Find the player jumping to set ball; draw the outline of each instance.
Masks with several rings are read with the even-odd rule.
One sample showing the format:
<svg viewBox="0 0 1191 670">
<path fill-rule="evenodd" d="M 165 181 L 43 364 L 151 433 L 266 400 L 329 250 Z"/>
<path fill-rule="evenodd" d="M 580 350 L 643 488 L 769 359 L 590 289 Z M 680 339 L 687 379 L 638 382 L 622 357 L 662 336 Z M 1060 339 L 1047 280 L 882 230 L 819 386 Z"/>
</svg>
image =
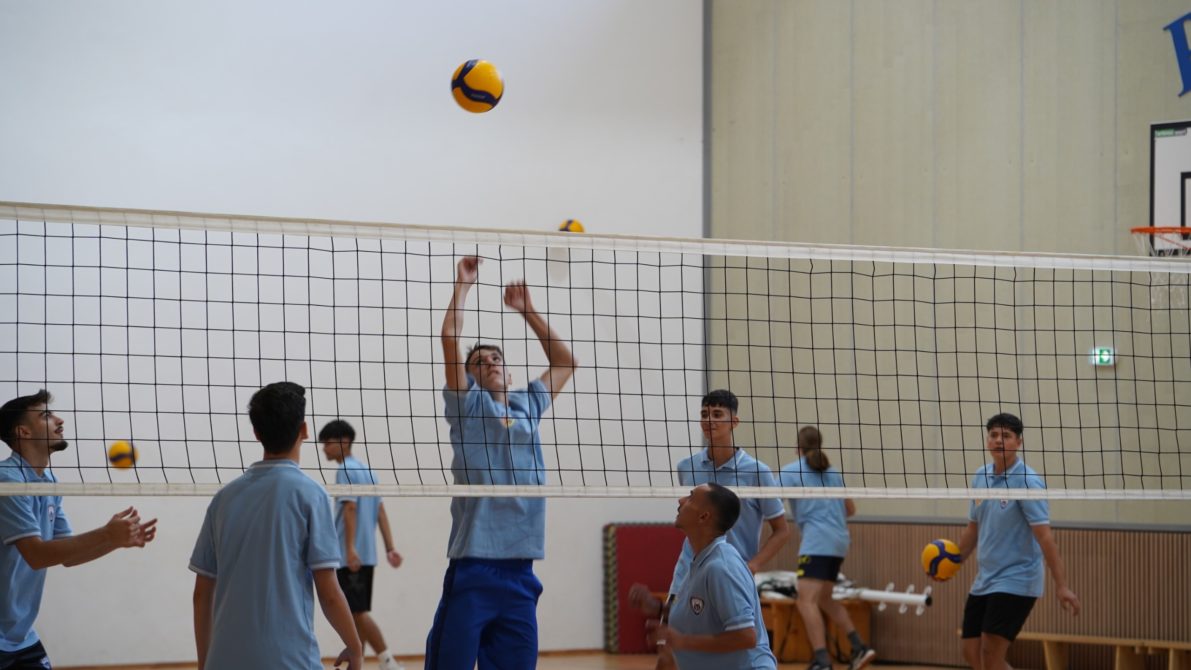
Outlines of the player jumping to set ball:
<svg viewBox="0 0 1191 670">
<path fill-rule="evenodd" d="M 473 670 L 478 660 L 479 668 L 535 668 L 538 645 L 536 606 L 542 587 L 532 568 L 533 561 L 545 558 L 545 502 L 543 498 L 457 497 L 451 503 L 452 522 L 448 550 L 449 565 L 444 579 L 443 592 L 426 645 L 426 669 Z M 524 281 L 511 282 L 505 289 L 504 304 L 522 315 L 543 346 L 550 367 L 524 389 L 513 389 L 500 347 L 479 343 L 463 356 L 459 344 L 467 295 L 478 280 L 480 259 L 466 256 L 459 261 L 454 289 L 441 330 L 446 379 L 443 395 L 453 451 L 452 472 L 456 484 L 489 485 L 545 485 L 545 472 L 539 428 L 542 415 L 573 375 L 576 363 L 568 347 L 534 307 Z"/>
<path fill-rule="evenodd" d="M 959 541 L 961 561 L 977 550 L 979 569 L 965 605 L 962 628 L 964 659 L 975 670 L 1006 670 L 1008 648 L 1022 628 L 1037 598 L 1043 594 L 1045 578 L 1043 561 L 1050 570 L 1061 605 L 1075 616 L 1080 612 L 1080 600 L 1068 586 L 1065 566 L 1049 526 L 1049 506 L 1045 499 L 1015 500 L 986 499 L 969 503 L 969 522 Z M 1017 416 L 1003 412 L 988 419 L 986 447 L 993 461 L 979 468 L 970 486 L 980 489 L 1045 489 L 1045 481 L 1017 455 L 1023 444 L 1023 423 Z"/>
</svg>

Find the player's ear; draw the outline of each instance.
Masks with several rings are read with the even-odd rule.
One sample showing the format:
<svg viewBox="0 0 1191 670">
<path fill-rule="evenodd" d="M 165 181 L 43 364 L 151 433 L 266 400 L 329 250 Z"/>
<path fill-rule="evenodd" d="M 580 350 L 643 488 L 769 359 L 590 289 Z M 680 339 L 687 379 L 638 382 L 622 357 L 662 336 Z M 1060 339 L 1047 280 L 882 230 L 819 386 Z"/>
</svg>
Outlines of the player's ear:
<svg viewBox="0 0 1191 670">
<path fill-rule="evenodd" d="M 732 429 L 734 429 L 738 426 L 740 422 L 740 418 L 737 414 L 733 413 L 731 421 Z"/>
<path fill-rule="evenodd" d="M 303 421 L 300 426 L 299 435 L 301 441 L 305 441 L 309 439 L 308 425 L 306 421 Z"/>
</svg>

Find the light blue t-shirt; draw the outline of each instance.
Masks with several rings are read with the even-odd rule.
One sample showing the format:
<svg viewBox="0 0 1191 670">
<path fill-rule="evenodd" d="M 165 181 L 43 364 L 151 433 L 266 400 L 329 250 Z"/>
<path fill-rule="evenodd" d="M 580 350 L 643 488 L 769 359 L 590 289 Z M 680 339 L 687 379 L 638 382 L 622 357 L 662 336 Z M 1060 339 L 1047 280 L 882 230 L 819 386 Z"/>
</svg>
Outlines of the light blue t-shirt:
<svg viewBox="0 0 1191 670">
<path fill-rule="evenodd" d="M 1045 575 L 1042 551 L 1032 531 L 1032 526 L 1049 524 L 1049 506 L 1046 500 L 1032 500 L 986 499 L 981 501 L 971 501 L 969 507 L 969 519 L 978 525 L 977 556 L 980 568 L 969 592 L 974 595 L 985 595 L 991 593 L 1004 593 L 1036 598 L 1041 597 L 1044 591 Z M 992 463 L 982 466 L 973 477 L 971 487 L 983 489 L 1046 489 L 1045 481 L 1019 458 L 1003 473 L 997 476 Z"/>
<path fill-rule="evenodd" d="M 292 460 L 281 459 L 256 462 L 242 475 L 222 488 L 210 503 L 191 558 L 190 570 L 215 580 L 214 610 L 207 667 L 223 669 L 288 668 L 312 670 L 323 668 L 313 625 L 313 571 L 340 567 L 339 540 L 332 517 L 329 498 L 324 488 L 303 473 Z"/>
<path fill-rule="evenodd" d="M 357 496 L 350 495 L 336 497 L 335 525 L 341 543 L 345 536 L 346 530 L 343 517 L 344 513 L 343 504 L 351 501 L 356 504 L 356 521 L 354 546 L 363 566 L 373 566 L 377 565 L 376 531 L 381 500 L 376 496 Z M 371 485 L 376 484 L 376 479 L 372 471 L 364 464 L 351 456 L 347 456 L 336 474 L 336 484 Z"/>
<path fill-rule="evenodd" d="M 15 545 L 18 540 L 29 537 L 39 537 L 45 541 L 71 535 L 72 530 L 63 510 L 61 496 L 0 496 L 0 581 L 5 587 L 0 598 L 0 652 L 14 652 L 36 644 L 40 640 L 33 627 L 39 611 L 46 575 L 46 569 L 33 570 L 24 559 Z M 55 476 L 47 468 L 40 477 L 30 465 L 14 452 L 10 457 L 0 462 L 0 483 L 33 483 L 56 482 Z"/>
<path fill-rule="evenodd" d="M 467 391 L 444 390 L 445 417 L 449 425 L 453 454 L 451 469 L 456 484 L 489 485 L 544 485 L 546 480 L 539 430 L 542 415 L 551 404 L 551 394 L 543 383 L 536 379 L 526 388 L 507 392 L 508 406 L 501 405 L 469 376 Z M 456 497 L 451 502 L 452 523 L 448 548 L 448 558 L 523 559 L 544 559 L 545 503 L 543 498 L 473 497 Z"/>
<path fill-rule="evenodd" d="M 769 466 L 755 459 L 743 449 L 737 448 L 733 457 L 717 468 L 706 450 L 680 461 L 676 469 L 681 485 L 693 487 L 705 483 L 713 482 L 726 486 L 776 486 L 776 480 Z M 784 510 L 778 498 L 754 499 L 742 499 L 740 515 L 736 523 L 726 534 L 727 539 L 748 562 L 758 553 L 763 522 L 784 515 Z M 676 564 L 669 592 L 673 594 L 689 571 L 694 554 L 688 540 L 684 540 L 680 556 Z"/>
<path fill-rule="evenodd" d="M 669 625 L 681 634 L 696 635 L 715 635 L 751 627 L 756 629 L 757 645 L 751 649 L 722 653 L 674 650 L 677 666 L 683 670 L 729 670 L 776 669 L 776 660 L 770 649 L 754 579 L 743 556 L 721 535 L 694 557 L 690 573 L 679 588 L 669 613 Z"/>
<path fill-rule="evenodd" d="M 788 501 L 801 535 L 799 555 L 845 557 L 850 543 L 850 537 L 847 527 L 846 505 L 843 499 L 802 498 Z M 841 474 L 832 466 L 820 473 L 807 464 L 804 457 L 785 466 L 780 471 L 779 477 L 782 487 L 844 487 L 844 482 Z"/>
</svg>

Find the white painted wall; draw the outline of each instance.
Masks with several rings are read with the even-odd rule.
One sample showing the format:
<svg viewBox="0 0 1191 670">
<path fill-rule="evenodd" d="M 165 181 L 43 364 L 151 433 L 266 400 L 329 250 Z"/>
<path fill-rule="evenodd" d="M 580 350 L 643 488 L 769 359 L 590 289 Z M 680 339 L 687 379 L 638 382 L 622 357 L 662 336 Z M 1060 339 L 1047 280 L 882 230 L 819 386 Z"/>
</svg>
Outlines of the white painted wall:
<svg viewBox="0 0 1191 670">
<path fill-rule="evenodd" d="M 699 236 L 702 229 L 702 7 L 697 3 L 584 0 L 575 2 L 451 3 L 434 4 L 281 2 L 0 4 L 0 97 L 0 200 L 394 221 L 417 224 L 552 229 L 565 218 L 580 218 L 592 232 Z M 207 501 L 203 499 L 142 499 L 131 502 L 162 521 L 157 542 L 145 551 L 126 551 L 86 566 L 51 570 L 38 628 L 57 665 L 182 661 L 194 658 L 189 597 L 193 576 L 184 568 Z M 606 522 L 669 519 L 671 502 L 554 500 L 548 508 L 547 559 L 536 568 L 546 587 L 539 610 L 543 649 L 595 648 L 602 645 L 602 526 Z M 395 652 L 420 652 L 440 589 L 449 519 L 446 500 L 388 500 L 405 566 L 397 571 L 379 570 L 374 612 Z M 459 111 L 449 96 L 449 75 L 460 62 L 474 56 L 493 60 L 506 76 L 506 97 L 494 112 L 478 116 Z M 78 531 L 97 526 L 129 500 L 68 499 L 67 511 Z M 37 389 L 39 379 L 19 378 L 6 358 L 0 368 L 4 397 Z M 338 651 L 334 634 L 320 622 L 324 654 Z"/>
</svg>

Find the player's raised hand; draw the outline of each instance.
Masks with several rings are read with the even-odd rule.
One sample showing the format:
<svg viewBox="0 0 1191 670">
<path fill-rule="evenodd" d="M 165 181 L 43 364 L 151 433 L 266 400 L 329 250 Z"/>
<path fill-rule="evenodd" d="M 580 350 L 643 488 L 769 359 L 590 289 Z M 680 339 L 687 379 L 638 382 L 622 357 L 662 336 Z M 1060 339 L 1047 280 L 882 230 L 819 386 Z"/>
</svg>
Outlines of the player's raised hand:
<svg viewBox="0 0 1191 670">
<path fill-rule="evenodd" d="M 133 546 L 142 547 L 151 542 L 155 539 L 157 519 L 155 518 L 139 525 L 137 532 L 139 538 L 137 543 Z"/>
<path fill-rule="evenodd" d="M 117 547 L 144 546 L 140 534 L 140 517 L 134 507 L 130 507 L 112 516 L 114 517 L 105 525 L 105 530 L 111 543 Z"/>
<path fill-rule="evenodd" d="M 458 261 L 456 284 L 469 285 L 474 284 L 478 279 L 478 268 L 482 260 L 475 256 L 465 256 Z"/>
<path fill-rule="evenodd" d="M 504 297 L 504 304 L 520 313 L 524 314 L 533 310 L 532 304 L 528 288 L 523 280 L 515 280 L 506 286 Z"/>
</svg>

